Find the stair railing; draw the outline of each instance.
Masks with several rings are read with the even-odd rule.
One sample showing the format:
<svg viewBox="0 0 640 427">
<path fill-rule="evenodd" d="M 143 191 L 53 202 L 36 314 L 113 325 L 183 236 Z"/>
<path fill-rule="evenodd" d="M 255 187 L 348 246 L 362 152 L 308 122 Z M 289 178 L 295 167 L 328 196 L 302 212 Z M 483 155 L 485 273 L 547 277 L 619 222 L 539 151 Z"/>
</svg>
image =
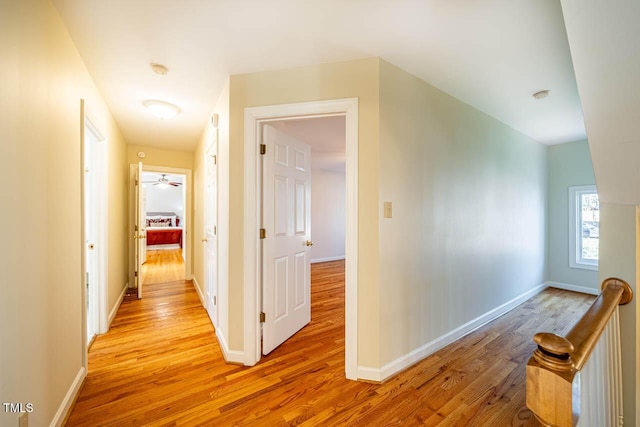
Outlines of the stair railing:
<svg viewBox="0 0 640 427">
<path fill-rule="evenodd" d="M 613 316 L 615 323 L 612 334 L 619 337 L 619 328 L 617 313 L 618 306 L 629 303 L 633 297 L 633 291 L 626 281 L 615 278 L 609 278 L 602 282 L 601 292 L 591 306 L 565 337 L 545 332 L 535 334 L 534 341 L 538 346 L 529 360 L 526 370 L 526 405 L 543 425 L 557 427 L 572 427 L 577 425 L 580 417 L 581 395 L 589 390 L 581 387 L 580 374 L 604 331 L 611 328 L 609 324 Z M 603 366 L 602 370 L 618 370 L 617 374 L 607 372 L 605 376 L 614 382 L 621 382 L 619 377 L 620 355 L 619 340 L 607 338 L 603 344 L 608 347 L 607 366 Z M 606 396 L 601 403 L 591 398 L 587 401 L 610 406 L 605 412 L 618 412 L 622 402 L 621 389 L 617 383 L 608 388 L 614 396 Z M 607 425 L 619 425 L 618 420 L 611 424 L 607 420 Z M 613 413 L 612 419 L 622 415 Z M 584 395 L 581 400 L 586 401 Z"/>
</svg>

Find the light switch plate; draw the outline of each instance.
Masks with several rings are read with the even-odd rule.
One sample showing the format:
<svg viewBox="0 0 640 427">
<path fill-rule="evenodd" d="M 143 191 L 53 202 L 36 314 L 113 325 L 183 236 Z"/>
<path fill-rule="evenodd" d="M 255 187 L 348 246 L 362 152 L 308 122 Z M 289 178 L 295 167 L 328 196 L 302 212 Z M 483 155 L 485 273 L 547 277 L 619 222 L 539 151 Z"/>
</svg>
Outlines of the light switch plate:
<svg viewBox="0 0 640 427">
<path fill-rule="evenodd" d="M 384 202 L 384 218 L 392 218 L 392 202 Z"/>
</svg>

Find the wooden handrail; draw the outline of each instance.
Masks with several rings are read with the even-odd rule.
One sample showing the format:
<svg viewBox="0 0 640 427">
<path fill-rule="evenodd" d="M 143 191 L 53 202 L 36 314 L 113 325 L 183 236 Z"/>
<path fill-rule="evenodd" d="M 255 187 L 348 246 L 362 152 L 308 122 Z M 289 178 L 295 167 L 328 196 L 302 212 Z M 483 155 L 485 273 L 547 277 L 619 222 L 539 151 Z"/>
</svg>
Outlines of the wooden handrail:
<svg viewBox="0 0 640 427">
<path fill-rule="evenodd" d="M 582 318 L 575 324 L 565 338 L 552 333 L 537 333 L 534 337 L 534 342 L 538 345 L 527 365 L 526 388 L 526 403 L 540 422 L 547 426 L 570 427 L 576 424 L 579 413 L 580 392 L 579 387 L 574 387 L 574 382 L 589 357 L 617 306 L 629 303 L 633 297 L 633 291 L 626 281 L 615 278 L 610 278 L 603 281 L 600 294 Z"/>
</svg>

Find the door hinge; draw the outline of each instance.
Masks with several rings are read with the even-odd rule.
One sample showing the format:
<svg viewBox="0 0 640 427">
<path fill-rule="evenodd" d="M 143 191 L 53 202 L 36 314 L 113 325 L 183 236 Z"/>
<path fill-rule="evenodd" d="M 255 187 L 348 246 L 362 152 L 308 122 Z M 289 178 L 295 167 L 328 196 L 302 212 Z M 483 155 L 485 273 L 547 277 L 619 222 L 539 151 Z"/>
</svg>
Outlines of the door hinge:
<svg viewBox="0 0 640 427">
<path fill-rule="evenodd" d="M 260 323 L 265 323 L 266 321 L 266 316 L 264 312 L 261 312 L 260 315 Z"/>
<path fill-rule="evenodd" d="M 262 155 L 266 154 L 266 144 L 260 144 L 260 154 Z"/>
<path fill-rule="evenodd" d="M 265 239 L 266 237 L 266 229 L 262 228 L 260 230 L 260 239 Z"/>
<path fill-rule="evenodd" d="M 134 274 L 135 277 L 139 276 L 138 275 L 138 271 L 135 271 Z"/>
<path fill-rule="evenodd" d="M 136 178 L 135 183 L 136 186 L 140 184 L 139 183 L 137 179 Z"/>
<path fill-rule="evenodd" d="M 217 235 L 217 226 L 214 226 L 214 235 Z"/>
<path fill-rule="evenodd" d="M 214 295 L 213 300 L 214 305 L 217 305 L 217 297 L 215 296 Z"/>
<path fill-rule="evenodd" d="M 217 165 L 217 155 L 213 155 L 212 158 L 213 156 L 213 161 L 214 165 Z"/>
</svg>

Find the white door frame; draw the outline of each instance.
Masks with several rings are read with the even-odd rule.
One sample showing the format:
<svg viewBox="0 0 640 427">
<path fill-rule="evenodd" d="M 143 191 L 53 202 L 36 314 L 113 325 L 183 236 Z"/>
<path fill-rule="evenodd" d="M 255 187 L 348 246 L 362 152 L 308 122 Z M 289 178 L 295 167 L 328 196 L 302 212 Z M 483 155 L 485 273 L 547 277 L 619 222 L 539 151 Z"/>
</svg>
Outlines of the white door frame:
<svg viewBox="0 0 640 427">
<path fill-rule="evenodd" d="M 347 379 L 357 380 L 357 366 L 358 254 L 358 98 L 340 99 L 245 108 L 244 113 L 244 279 L 243 287 L 244 297 L 244 364 L 251 366 L 257 363 L 261 356 L 261 330 L 259 316 L 261 305 L 261 294 L 260 241 L 259 237 L 261 182 L 258 148 L 262 138 L 261 124 L 269 121 L 340 115 L 346 118 L 346 240 L 345 244 L 346 260 L 345 283 L 345 370 Z"/>
<path fill-rule="evenodd" d="M 184 234 L 185 238 L 183 242 L 185 267 L 185 280 L 192 280 L 191 262 L 192 252 L 192 231 L 193 225 L 191 219 L 191 203 L 193 189 L 192 170 L 190 169 L 179 168 L 151 165 L 143 163 L 142 168 L 143 172 L 150 172 L 185 175 L 185 182 L 184 186 L 185 192 L 184 221 Z M 135 260 L 133 260 L 130 269 L 130 276 L 133 277 L 133 272 L 135 269 Z M 133 217 L 136 213 L 131 213 L 131 219 L 135 221 Z M 138 166 L 131 163 L 130 168 Z M 131 211 L 135 211 L 135 207 L 131 206 Z"/>
<path fill-rule="evenodd" d="M 97 327 L 96 334 L 102 334 L 107 332 L 108 326 L 107 314 L 108 312 L 106 260 L 108 252 L 108 244 L 107 233 L 108 215 L 107 204 L 101 201 L 107 200 L 105 196 L 108 192 L 107 172 L 108 168 L 107 149 L 108 141 L 101 130 L 102 126 L 86 104 L 86 100 L 80 99 L 81 124 L 80 145 L 82 162 L 81 175 L 81 229 L 81 254 L 82 318 L 83 350 L 83 366 L 88 369 L 88 339 L 87 335 L 86 286 L 85 280 L 86 264 L 86 241 L 85 223 L 86 219 L 85 204 L 85 146 L 85 127 L 90 128 L 92 133 L 96 136 L 99 142 L 96 147 L 95 158 L 96 189 L 98 205 L 96 215 L 96 220 L 98 229 L 95 244 L 97 271 L 97 288 L 95 292 L 96 299 L 94 304 L 97 316 Z"/>
<path fill-rule="evenodd" d="M 219 280 L 218 270 L 219 266 L 219 243 L 218 239 L 219 205 L 219 191 L 218 150 L 219 152 L 218 128 L 213 128 L 212 133 L 212 139 L 205 151 L 204 171 L 205 181 L 203 186 L 205 203 L 204 208 L 203 235 L 204 233 L 203 246 L 204 272 L 205 272 L 204 283 L 204 306 L 217 332 L 219 325 L 218 313 L 219 297 L 218 298 Z M 215 216 L 215 229 L 214 233 L 215 239 L 215 258 L 214 265 L 210 265 L 208 255 L 209 235 L 208 231 L 210 211 L 209 210 L 210 203 L 208 190 L 207 190 L 209 175 L 209 163 L 207 157 L 212 155 L 215 156 L 215 181 L 216 185 Z M 216 291 L 214 296 L 217 302 L 210 308 L 211 303 L 210 296 L 212 284 L 210 282 L 210 269 L 213 267 L 215 287 Z M 215 146 L 215 153 L 211 152 Z M 213 315 L 210 314 L 213 310 Z"/>
</svg>

